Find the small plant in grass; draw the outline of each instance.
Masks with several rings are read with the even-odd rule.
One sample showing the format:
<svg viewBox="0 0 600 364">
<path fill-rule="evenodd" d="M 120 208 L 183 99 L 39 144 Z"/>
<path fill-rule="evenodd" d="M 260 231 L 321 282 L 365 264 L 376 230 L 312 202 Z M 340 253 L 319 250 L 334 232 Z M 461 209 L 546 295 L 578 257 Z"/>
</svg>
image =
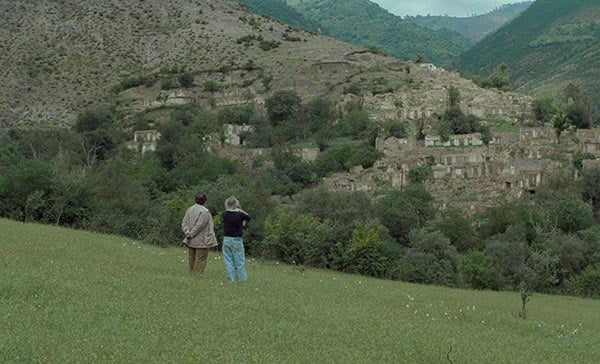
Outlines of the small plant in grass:
<svg viewBox="0 0 600 364">
<path fill-rule="evenodd" d="M 559 258 L 546 252 L 539 253 L 534 251 L 522 267 L 520 271 L 521 280 L 519 287 L 521 302 L 521 310 L 518 315 L 523 319 L 527 319 L 527 307 L 533 292 L 538 292 L 546 290 L 558 282 L 559 262 Z"/>
</svg>

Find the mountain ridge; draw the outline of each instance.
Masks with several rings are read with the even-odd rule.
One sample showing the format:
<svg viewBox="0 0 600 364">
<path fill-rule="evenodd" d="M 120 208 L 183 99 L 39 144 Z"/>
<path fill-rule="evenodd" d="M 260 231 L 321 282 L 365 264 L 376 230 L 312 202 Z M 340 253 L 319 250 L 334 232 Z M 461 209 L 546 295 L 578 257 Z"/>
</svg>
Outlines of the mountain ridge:
<svg viewBox="0 0 600 364">
<path fill-rule="evenodd" d="M 525 1 L 517 3 L 503 5 L 485 14 L 463 17 L 441 16 L 407 16 L 404 19 L 410 22 L 421 25 L 433 30 L 448 29 L 456 32 L 475 42 L 482 39 L 483 37 L 517 16 L 534 2 L 532 1 Z"/>
<path fill-rule="evenodd" d="M 286 3 L 311 20 L 322 25 L 322 32 L 341 40 L 366 47 L 375 46 L 386 53 L 399 59 L 406 60 L 414 58 L 416 54 L 424 55 L 428 60 L 438 65 L 448 64 L 457 56 L 466 50 L 472 43 L 458 33 L 449 35 L 447 31 L 436 31 L 428 29 L 422 26 L 410 23 L 382 8 L 377 4 L 367 0 L 348 0 L 343 2 L 331 0 L 287 0 Z"/>
<path fill-rule="evenodd" d="M 461 56 L 461 63 L 464 71 L 471 73 L 487 73 L 500 62 L 506 62 L 511 69 L 513 82 L 519 91 L 537 94 L 552 94 L 557 95 L 570 83 L 578 85 L 599 105 L 597 100 L 600 95 L 600 87 L 597 82 L 600 76 L 600 2 L 585 0 L 538 0 L 520 15 L 507 24 L 486 37 L 480 42 Z"/>
</svg>

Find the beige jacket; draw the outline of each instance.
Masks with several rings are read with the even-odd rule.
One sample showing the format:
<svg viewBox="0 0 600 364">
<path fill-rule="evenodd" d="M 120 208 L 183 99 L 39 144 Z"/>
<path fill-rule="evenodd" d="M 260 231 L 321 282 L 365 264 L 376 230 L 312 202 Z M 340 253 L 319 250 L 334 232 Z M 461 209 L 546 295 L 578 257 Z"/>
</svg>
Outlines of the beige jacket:
<svg viewBox="0 0 600 364">
<path fill-rule="evenodd" d="M 192 248 L 208 248 L 218 246 L 214 230 L 214 223 L 210 211 L 205 207 L 199 204 L 195 204 L 187 210 L 182 222 L 182 229 L 184 234 L 191 233 L 192 239 L 188 240 L 184 238 L 183 244 Z"/>
</svg>

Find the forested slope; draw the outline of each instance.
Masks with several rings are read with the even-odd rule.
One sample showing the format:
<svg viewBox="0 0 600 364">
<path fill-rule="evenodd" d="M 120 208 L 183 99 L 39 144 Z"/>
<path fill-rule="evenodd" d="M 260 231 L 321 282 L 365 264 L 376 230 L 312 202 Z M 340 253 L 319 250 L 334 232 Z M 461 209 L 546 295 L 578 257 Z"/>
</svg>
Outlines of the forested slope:
<svg viewBox="0 0 600 364">
<path fill-rule="evenodd" d="M 518 17 L 486 38 L 461 56 L 463 70 L 473 73 L 488 73 L 492 67 L 501 62 L 506 62 L 512 71 L 512 80 L 519 90 L 534 93 L 559 93 L 569 82 L 580 86 L 586 94 L 598 104 L 600 72 L 600 2 L 591 0 L 538 0 Z"/>
</svg>

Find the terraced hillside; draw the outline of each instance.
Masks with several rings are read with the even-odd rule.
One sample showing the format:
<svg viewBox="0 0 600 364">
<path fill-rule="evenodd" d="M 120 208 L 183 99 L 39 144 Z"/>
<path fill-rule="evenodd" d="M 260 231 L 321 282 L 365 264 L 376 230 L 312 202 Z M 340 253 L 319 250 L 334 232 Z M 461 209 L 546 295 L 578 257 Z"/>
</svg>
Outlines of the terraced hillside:
<svg viewBox="0 0 600 364">
<path fill-rule="evenodd" d="M 120 0 L 108 2 L 86 2 L 67 0 L 59 2 L 17 1 L 2 0 L 0 4 L 0 40 L 4 55 L 0 60 L 1 76 L 0 119 L 4 125 L 21 124 L 37 125 L 46 123 L 68 125 L 73 121 L 76 114 L 91 104 L 101 103 L 111 97 L 111 87 L 124 79 L 133 78 L 165 70 L 174 72 L 175 78 L 183 69 L 198 75 L 216 74 L 219 70 L 221 79 L 230 71 L 246 68 L 249 74 L 263 74 L 275 88 L 293 85 L 294 78 L 303 74 L 303 67 L 319 62 L 342 59 L 345 54 L 360 50 L 360 48 L 304 32 L 292 31 L 288 25 L 249 12 L 244 6 L 228 1 L 198 2 L 189 0 L 178 0 L 167 3 L 157 0 Z M 314 87 L 315 93 L 324 88 L 322 82 Z"/>
<path fill-rule="evenodd" d="M 512 79 L 520 91 L 540 94 L 547 92 L 557 94 L 569 83 L 578 84 L 596 104 L 600 106 L 600 40 L 600 2 L 591 0 L 538 0 L 517 18 L 491 35 L 485 38 L 461 57 L 464 70 L 474 73 L 486 73 L 500 62 L 506 62 L 512 71 Z"/>
<path fill-rule="evenodd" d="M 24 126 L 71 125 L 78 114 L 90 106 L 116 102 L 123 113 L 159 106 L 163 103 L 194 103 L 213 106 L 241 104 L 251 102 L 260 105 L 275 90 L 294 90 L 304 98 L 327 94 L 337 98 L 353 85 L 359 85 L 366 94 L 388 94 L 390 98 L 417 98 L 431 101 L 417 104 L 407 103 L 405 107 L 436 110 L 444 107 L 444 88 L 452 84 L 462 88 L 465 103 L 478 98 L 487 105 L 502 101 L 505 97 L 494 92 L 483 90 L 449 72 L 437 71 L 430 65 L 417 65 L 374 54 L 362 48 L 302 30 L 297 30 L 272 18 L 250 13 L 245 6 L 229 1 L 195 2 L 191 0 L 178 0 L 167 3 L 157 0 L 119 0 L 108 2 L 85 2 L 66 0 L 60 2 L 14 1 L 0 0 L 0 11 L 5 14 L 0 21 L 0 46 L 9 51 L 0 60 L 0 126 L 20 125 Z M 187 88 L 178 88 L 177 80 L 185 71 L 195 75 L 195 83 Z M 403 111 L 392 105 L 395 113 Z M 391 108 L 386 101 L 383 108 Z"/>
</svg>

